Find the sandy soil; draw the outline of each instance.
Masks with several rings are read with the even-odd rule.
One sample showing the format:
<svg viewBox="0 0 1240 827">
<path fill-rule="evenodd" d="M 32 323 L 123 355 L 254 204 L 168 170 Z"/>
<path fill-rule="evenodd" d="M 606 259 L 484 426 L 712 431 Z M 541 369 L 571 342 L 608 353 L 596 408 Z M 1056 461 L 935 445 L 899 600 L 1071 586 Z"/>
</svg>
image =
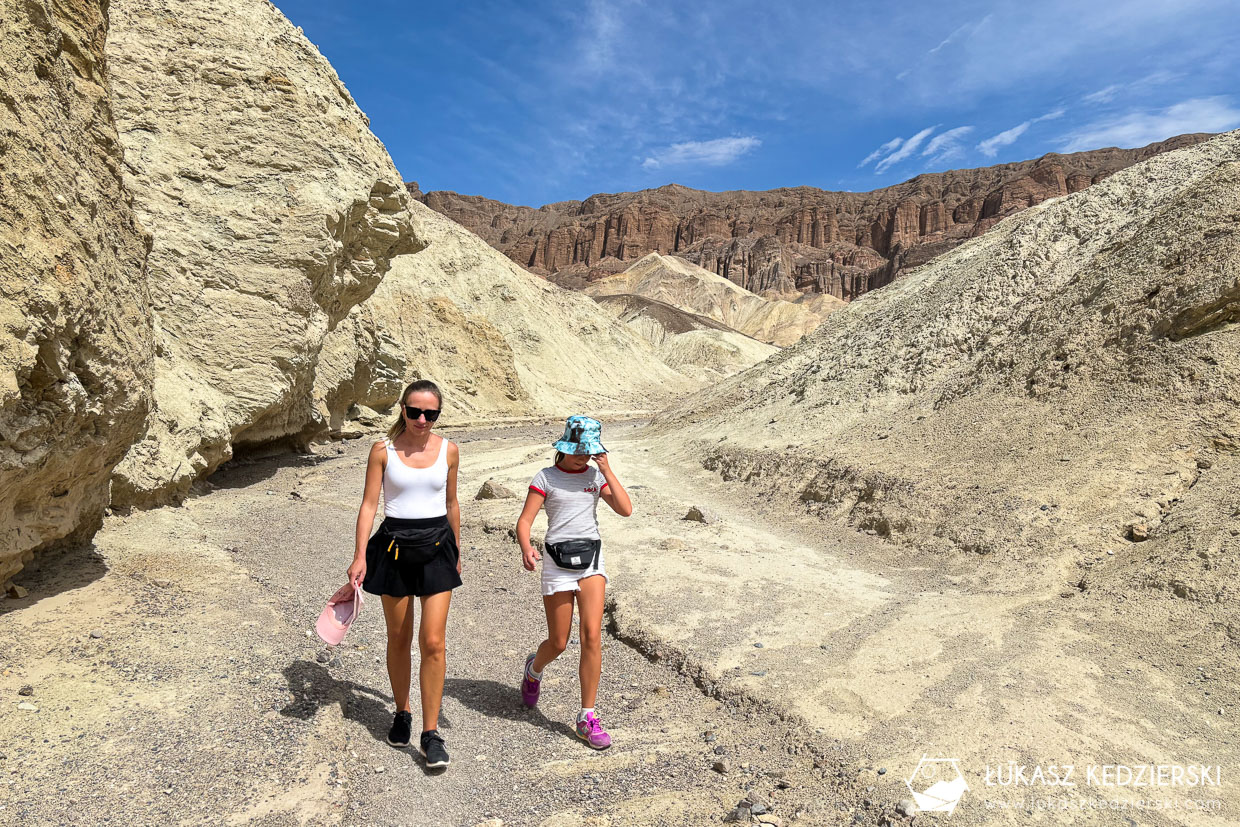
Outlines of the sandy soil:
<svg viewBox="0 0 1240 827">
<path fill-rule="evenodd" d="M 758 795 L 782 824 L 911 823 L 894 811 L 921 756 L 957 758 L 969 786 L 952 817 L 918 814 L 912 824 L 1230 824 L 1240 819 L 1235 783 L 1236 643 L 1180 602 L 1083 594 L 1044 566 L 936 554 L 932 559 L 863 534 L 829 527 L 697 467 L 669 464 L 650 448 L 643 426 L 609 424 L 605 440 L 638 511 L 627 521 L 600 510 L 612 584 L 600 709 L 617 742 L 606 754 L 591 753 L 570 734 L 576 704 L 574 649 L 550 669 L 540 711 L 522 712 L 513 676 L 543 628 L 535 578 L 521 570 L 508 532 L 519 503 L 469 499 L 491 477 L 519 492 L 548 456 L 558 423 L 454 433 L 462 448 L 466 586 L 456 594 L 449 628 L 449 676 L 442 725 L 455 762 L 445 775 L 428 775 L 417 757 L 382 742 L 391 716 L 379 605 L 372 603 L 344 646 L 330 653 L 307 631 L 347 565 L 365 442 L 323 447 L 318 456 L 256 460 L 226 468 L 184 506 L 111 518 L 92 546 L 47 559 L 23 578 L 31 596 L 3 603 L 0 623 L 0 824 L 481 824 L 598 825 L 719 823 L 747 795 Z M 1091 788 L 1083 784 L 1087 764 L 1202 764 L 1221 767 L 1221 786 L 1191 789 Z M 1074 788 L 1008 788 L 986 785 L 986 771 L 1009 763 L 1077 766 Z M 1217 800 L 1218 810 L 1077 809 L 1097 801 Z M 719 517 L 709 525 L 680 519 L 695 504 Z"/>
</svg>

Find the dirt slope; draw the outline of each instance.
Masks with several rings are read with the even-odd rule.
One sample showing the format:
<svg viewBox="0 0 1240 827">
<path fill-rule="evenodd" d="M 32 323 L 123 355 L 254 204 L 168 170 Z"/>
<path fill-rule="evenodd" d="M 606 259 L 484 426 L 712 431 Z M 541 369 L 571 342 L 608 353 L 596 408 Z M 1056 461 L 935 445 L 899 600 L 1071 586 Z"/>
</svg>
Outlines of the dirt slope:
<svg viewBox="0 0 1240 827">
<path fill-rule="evenodd" d="M 562 416 L 577 410 L 656 409 L 676 395 L 701 386 L 703 380 L 685 375 L 663 361 L 653 345 L 586 296 L 564 289 L 524 271 L 465 228 L 414 201 L 410 207 L 415 231 L 430 244 L 427 249 L 414 255 L 397 257 L 373 297 L 353 314 L 391 341 L 389 346 L 407 359 L 409 376 L 433 378 L 447 390 L 449 416 L 470 419 L 548 414 Z"/>
<path fill-rule="evenodd" d="M 1163 585 L 1209 604 L 1233 594 L 1240 517 L 1234 505 L 1240 429 L 1240 133 L 1229 133 L 1199 145 L 1151 159 L 1081 193 L 1030 209 L 891 285 L 833 313 L 815 333 L 756 368 L 680 403 L 660 424 L 673 447 L 688 440 L 707 467 L 800 501 L 807 509 L 902 543 L 1000 556 L 1053 555 L 1074 587 L 1135 584 Z"/>
<path fill-rule="evenodd" d="M 843 306 L 843 302 L 828 297 L 829 305 L 797 303 L 776 297 L 761 297 L 719 276 L 680 258 L 650 253 L 620 273 L 589 284 L 584 290 L 591 296 L 634 294 L 667 303 L 686 311 L 714 319 L 747 336 L 781 347 L 791 344 L 816 327 L 830 310 Z"/>
</svg>

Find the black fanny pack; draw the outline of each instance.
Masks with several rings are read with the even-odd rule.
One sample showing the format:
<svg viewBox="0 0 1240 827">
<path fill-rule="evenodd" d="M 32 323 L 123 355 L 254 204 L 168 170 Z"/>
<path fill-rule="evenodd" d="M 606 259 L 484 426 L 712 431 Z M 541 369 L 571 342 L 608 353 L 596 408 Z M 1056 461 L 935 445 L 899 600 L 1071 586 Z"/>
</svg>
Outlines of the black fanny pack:
<svg viewBox="0 0 1240 827">
<path fill-rule="evenodd" d="M 546 543 L 544 547 L 558 567 L 572 570 L 597 569 L 601 548 L 601 541 L 588 539 L 574 539 L 555 543 Z"/>
<path fill-rule="evenodd" d="M 394 527 L 386 522 L 383 528 L 390 541 L 385 546 L 386 551 L 393 553 L 395 560 L 400 560 L 403 554 L 409 562 L 421 564 L 427 563 L 441 553 L 455 539 L 450 525 L 445 522 L 440 524 L 422 527 Z"/>
</svg>

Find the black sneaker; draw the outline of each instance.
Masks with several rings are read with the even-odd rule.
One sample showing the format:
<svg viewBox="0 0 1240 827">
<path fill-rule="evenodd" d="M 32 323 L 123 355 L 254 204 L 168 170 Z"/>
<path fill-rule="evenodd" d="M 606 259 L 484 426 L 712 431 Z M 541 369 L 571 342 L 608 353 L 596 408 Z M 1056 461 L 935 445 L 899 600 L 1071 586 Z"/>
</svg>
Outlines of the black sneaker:
<svg viewBox="0 0 1240 827">
<path fill-rule="evenodd" d="M 406 748 L 410 746 L 412 717 L 410 711 L 401 711 L 396 713 L 392 726 L 387 737 L 387 742 L 394 747 L 401 748 Z"/>
<path fill-rule="evenodd" d="M 421 733 L 420 750 L 425 759 L 427 768 L 441 768 L 449 765 L 450 759 L 444 745 L 444 741 L 436 729 Z"/>
</svg>

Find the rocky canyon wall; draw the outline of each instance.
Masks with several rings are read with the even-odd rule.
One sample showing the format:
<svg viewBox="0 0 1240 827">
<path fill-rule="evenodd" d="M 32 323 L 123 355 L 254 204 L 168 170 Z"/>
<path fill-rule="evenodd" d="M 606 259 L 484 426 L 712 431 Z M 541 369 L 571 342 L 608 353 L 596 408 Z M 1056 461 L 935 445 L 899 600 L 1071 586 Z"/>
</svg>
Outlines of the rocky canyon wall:
<svg viewBox="0 0 1240 827">
<path fill-rule="evenodd" d="M 651 252 L 675 254 L 757 293 L 818 292 L 849 300 L 894 280 L 899 274 L 985 232 L 1002 219 L 1048 199 L 1075 193 L 1125 168 L 1160 153 L 1198 143 L 1208 135 L 1184 135 L 1138 149 L 1106 149 L 1066 155 L 1051 154 L 1032 161 L 922 175 L 898 185 L 866 193 L 830 192 L 806 186 L 765 191 L 704 192 L 673 184 L 642 192 L 595 195 L 584 201 L 559 202 L 536 209 L 443 191 L 423 193 L 412 183 L 409 191 L 426 204 L 468 227 L 522 266 L 573 289 L 616 272 Z"/>
<path fill-rule="evenodd" d="M 122 153 L 114 122 L 104 50 L 107 27 L 106 3 L 86 0 L 0 0 L 0 245 L 0 584 L 14 574 L 35 550 L 52 542 L 90 536 L 98 526 L 107 502 L 111 470 L 142 431 L 151 398 L 154 353 L 145 267 L 149 240 L 140 227 L 122 181 Z"/>
<path fill-rule="evenodd" d="M 116 118 L 125 157 L 125 183 L 134 194 L 139 218 L 154 234 L 149 266 L 155 330 L 154 404 L 143 436 L 116 469 L 112 496 L 117 505 L 145 506 L 176 500 L 198 479 L 232 456 L 233 447 L 324 433 L 369 380 L 372 359 L 335 353 L 323 375 L 316 375 L 324 340 L 377 286 L 396 256 L 423 248 L 411 225 L 406 193 L 391 160 L 331 66 L 299 31 L 267 0 L 114 0 L 107 50 L 112 69 Z M 355 319 L 348 326 L 361 351 L 380 344 L 375 331 L 359 328 Z"/>
</svg>

